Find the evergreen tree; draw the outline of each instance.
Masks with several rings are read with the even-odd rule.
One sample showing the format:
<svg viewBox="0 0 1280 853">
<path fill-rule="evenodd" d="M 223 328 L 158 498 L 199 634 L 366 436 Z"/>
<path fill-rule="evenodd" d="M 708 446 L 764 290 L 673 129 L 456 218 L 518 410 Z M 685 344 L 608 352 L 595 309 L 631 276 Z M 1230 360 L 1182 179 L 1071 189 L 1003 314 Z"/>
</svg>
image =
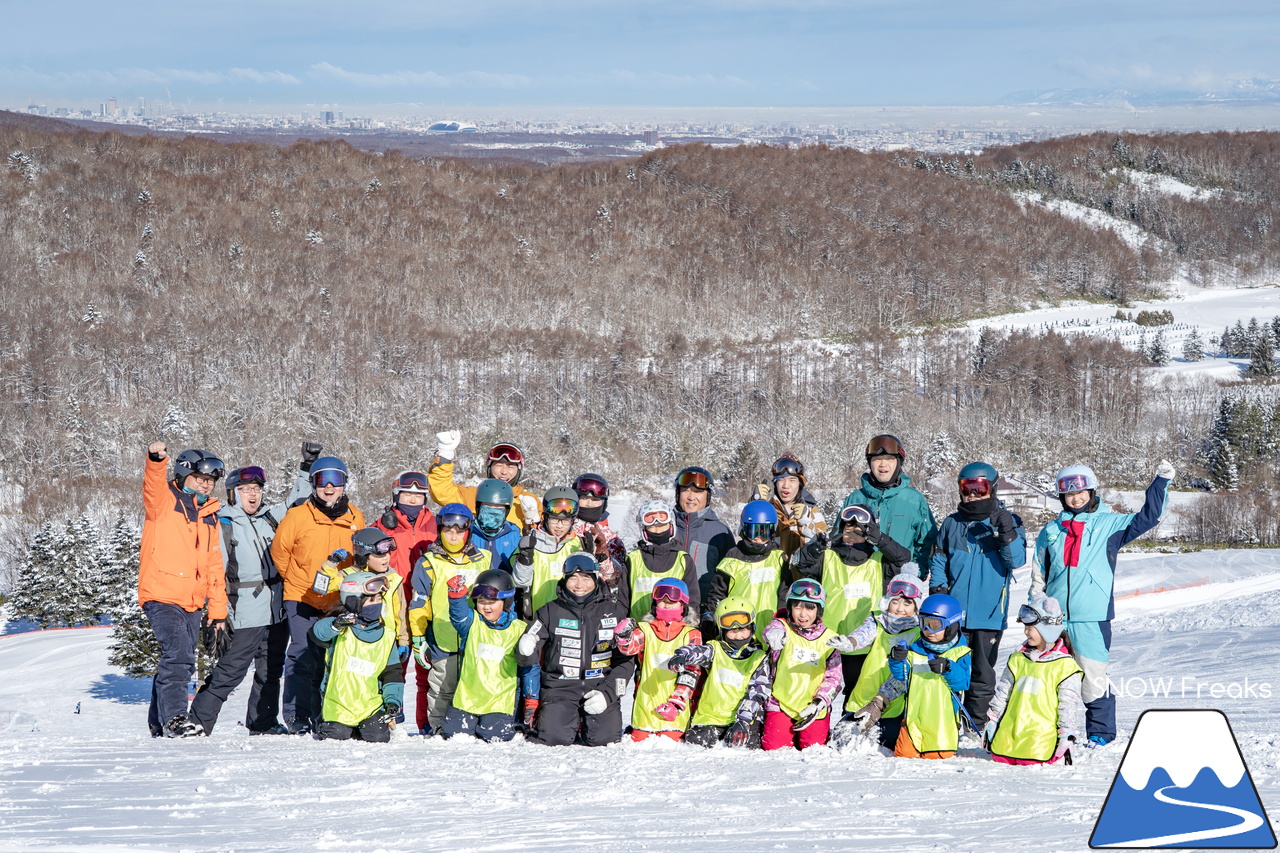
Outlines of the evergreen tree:
<svg viewBox="0 0 1280 853">
<path fill-rule="evenodd" d="M 1165 338 L 1165 333 L 1162 328 L 1154 336 L 1149 346 L 1147 355 L 1152 364 L 1159 367 L 1167 365 L 1171 358 Z"/>
<path fill-rule="evenodd" d="M 1216 446 L 1210 470 L 1212 481 L 1216 490 L 1235 492 L 1239 486 L 1239 470 L 1235 453 L 1230 444 L 1226 442 L 1221 442 Z"/>
<path fill-rule="evenodd" d="M 97 610 L 104 618 L 117 623 L 136 605 L 136 587 L 140 555 L 140 531 L 125 515 L 119 515 L 109 534 L 100 541 L 97 551 L 100 584 L 97 599 Z"/>
<path fill-rule="evenodd" d="M 1251 362 L 1245 373 L 1252 376 L 1264 378 L 1274 377 L 1278 373 L 1271 336 L 1269 329 L 1263 329 L 1258 333 L 1251 355 Z"/>
<path fill-rule="evenodd" d="M 42 628 L 46 628 L 61 624 L 57 608 L 53 600 L 60 579 L 57 560 L 57 544 L 60 537 L 57 526 L 52 522 L 45 522 L 38 530 L 29 549 L 18 565 L 16 581 L 10 600 L 11 611 L 15 617 L 28 620 Z"/>
<path fill-rule="evenodd" d="M 1197 362 L 1204 359 L 1204 346 L 1201 340 L 1198 327 L 1193 326 L 1191 332 L 1184 341 L 1182 351 L 1182 356 L 1186 361 L 1193 362 Z"/>
<path fill-rule="evenodd" d="M 1251 343 L 1248 334 L 1242 321 L 1238 320 L 1231 330 L 1232 347 L 1228 352 L 1229 357 L 1246 357 L 1251 350 Z"/>
<path fill-rule="evenodd" d="M 138 678 L 154 676 L 160 655 L 160 646 L 136 598 L 136 591 L 129 611 L 118 619 L 113 629 L 108 661 L 112 665 L 123 669 L 129 677 Z"/>
<path fill-rule="evenodd" d="M 930 447 L 924 456 L 923 463 L 924 472 L 927 478 L 942 476 L 957 470 L 959 463 L 958 453 L 954 447 L 947 431 L 943 430 L 936 434 Z"/>
</svg>

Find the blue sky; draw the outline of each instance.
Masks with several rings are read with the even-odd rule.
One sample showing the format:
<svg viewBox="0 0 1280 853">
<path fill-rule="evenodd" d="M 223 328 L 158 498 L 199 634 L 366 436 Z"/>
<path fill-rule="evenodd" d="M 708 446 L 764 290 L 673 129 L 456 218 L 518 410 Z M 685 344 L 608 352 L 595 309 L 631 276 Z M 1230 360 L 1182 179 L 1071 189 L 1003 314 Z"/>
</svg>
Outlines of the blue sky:
<svg viewBox="0 0 1280 853">
<path fill-rule="evenodd" d="M 1280 5 L 1274 2 L 1154 0 L 992 0 L 948 3 L 941 0 L 649 0 L 641 4 L 579 0 L 334 1 L 330 0 L 217 0 L 210 2 L 35 0 L 5 5 L 0 41 L 0 103 L 98 104 L 108 97 L 235 104 L 460 104 L 500 106 L 775 106 L 984 105 L 1020 90 L 1064 88 L 1213 91 L 1239 79 L 1280 79 Z"/>
</svg>

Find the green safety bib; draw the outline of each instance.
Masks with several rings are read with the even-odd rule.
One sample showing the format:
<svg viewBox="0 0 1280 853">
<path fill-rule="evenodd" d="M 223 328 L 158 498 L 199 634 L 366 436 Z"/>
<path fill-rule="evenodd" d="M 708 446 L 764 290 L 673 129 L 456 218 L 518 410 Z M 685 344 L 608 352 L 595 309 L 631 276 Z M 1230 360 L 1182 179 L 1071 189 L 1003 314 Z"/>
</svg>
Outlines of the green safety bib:
<svg viewBox="0 0 1280 853">
<path fill-rule="evenodd" d="M 716 638 L 708 644 L 714 649 L 714 658 L 705 678 L 703 687 L 692 721 L 694 726 L 730 726 L 735 720 L 737 710 L 746 694 L 749 680 L 767 654 L 764 650 L 758 650 L 741 660 L 730 657 L 722 641 Z"/>
<path fill-rule="evenodd" d="M 388 664 L 395 641 L 395 634 L 384 624 L 381 637 L 373 642 L 365 642 L 356 637 L 352 628 L 340 632 L 329 647 L 321 712 L 324 720 L 355 727 L 381 709 L 383 704 L 379 677 Z"/>
<path fill-rule="evenodd" d="M 673 722 L 665 720 L 655 714 L 654 709 L 669 699 L 676 686 L 677 673 L 667 669 L 666 664 L 678 648 L 688 644 L 688 636 L 693 629 L 686 625 L 673 640 L 665 641 L 658 638 L 650 623 L 642 622 L 639 626 L 644 635 L 644 649 L 632 713 L 632 727 L 647 731 L 684 731 L 689 725 L 690 711 L 687 707 Z"/>
<path fill-rule="evenodd" d="M 582 550 L 580 539 L 576 536 L 570 536 L 561 546 L 559 550 L 553 553 L 546 553 L 538 550 L 534 551 L 530 592 L 532 612 L 536 613 L 542 606 L 556 599 L 556 588 L 563 575 L 563 566 L 569 556 Z"/>
<path fill-rule="evenodd" d="M 847 711 L 858 711 L 872 700 L 884 683 L 890 679 L 891 674 L 888 662 L 888 654 L 892 647 L 905 640 L 907 645 L 914 643 L 921 635 L 918 627 L 899 634 L 890 634 L 879 624 L 876 638 L 867 650 L 867 656 L 858 680 L 849 695 L 845 707 Z M 882 714 L 883 719 L 901 716 L 905 703 L 905 694 L 901 694 L 888 704 Z"/>
<path fill-rule="evenodd" d="M 783 711 L 794 719 L 813 701 L 825 674 L 828 657 L 836 651 L 826 643 L 835 633 L 826 626 L 820 636 L 812 640 L 804 638 L 787 623 L 786 643 L 779 654 L 772 693 Z"/>
<path fill-rule="evenodd" d="M 517 663 L 514 650 L 528 623 L 515 618 L 506 628 L 499 630 L 489 625 L 477 614 L 473 620 L 461 658 L 458 685 L 451 704 L 459 710 L 479 716 L 493 713 L 514 714 L 518 681 Z"/>
<path fill-rule="evenodd" d="M 928 665 L 928 657 L 909 648 L 907 662 L 909 666 L 907 700 L 904 722 L 908 730 L 912 743 L 919 752 L 955 751 L 958 747 L 959 717 L 955 701 L 943 675 L 932 672 Z M 958 645 L 940 654 L 954 662 L 971 652 L 968 646 Z"/>
<path fill-rule="evenodd" d="M 750 603 L 754 609 L 757 639 L 762 639 L 764 630 L 777 612 L 779 587 L 783 580 L 782 571 L 785 557 L 781 550 L 771 550 L 762 561 L 752 563 L 735 558 L 722 559 L 715 569 L 731 578 L 727 597 L 740 598 Z"/>
<path fill-rule="evenodd" d="M 1082 670 L 1073 658 L 1069 656 L 1046 662 L 1033 662 L 1020 651 L 1010 654 L 1007 665 L 1013 677 L 1013 684 L 991 745 L 992 753 L 1011 758 L 1040 761 L 1050 760 L 1056 750 L 1058 738 L 1058 688 L 1063 681 Z"/>
<path fill-rule="evenodd" d="M 849 635 L 865 621 L 868 616 L 877 615 L 879 602 L 884 594 L 883 583 L 882 554 L 876 550 L 868 560 L 856 565 L 846 565 L 833 550 L 828 549 L 824 554 L 821 582 L 828 598 L 823 613 L 823 622 L 839 634 Z M 850 653 L 856 655 L 866 655 L 869 649 L 861 649 Z"/>
<path fill-rule="evenodd" d="M 492 555 L 488 550 L 480 550 L 480 559 L 464 564 L 458 564 L 443 558 L 439 555 L 427 553 L 423 557 L 428 560 L 434 572 L 434 579 L 430 598 L 432 610 L 432 631 L 437 647 L 446 653 L 457 653 L 459 644 L 458 636 L 449 618 L 449 599 L 447 586 L 450 579 L 456 576 L 462 577 L 468 593 L 467 602 L 471 604 L 469 593 L 478 576 L 489 568 Z"/>
<path fill-rule="evenodd" d="M 670 570 L 665 573 L 653 573 L 646 567 L 643 553 L 637 548 L 631 551 L 627 558 L 629 568 L 630 588 L 630 617 L 638 621 L 651 612 L 653 587 L 661 580 L 670 579 L 683 580 L 688 554 L 681 552 Z"/>
</svg>

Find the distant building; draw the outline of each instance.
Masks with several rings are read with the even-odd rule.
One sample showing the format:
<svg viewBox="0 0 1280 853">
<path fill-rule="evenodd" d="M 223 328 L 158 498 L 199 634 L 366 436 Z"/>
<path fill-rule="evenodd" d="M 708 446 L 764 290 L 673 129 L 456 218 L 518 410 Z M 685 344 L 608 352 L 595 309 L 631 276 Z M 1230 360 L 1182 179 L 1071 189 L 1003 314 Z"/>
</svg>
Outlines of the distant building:
<svg viewBox="0 0 1280 853">
<path fill-rule="evenodd" d="M 335 115 L 333 111 L 323 111 L 321 114 L 321 120 L 326 125 L 330 125 L 334 124 Z"/>
<path fill-rule="evenodd" d="M 659 131 L 655 130 L 645 130 L 642 135 L 642 140 L 645 145 L 658 145 L 661 141 L 661 136 Z"/>
<path fill-rule="evenodd" d="M 475 125 L 454 120 L 438 121 L 428 128 L 429 131 L 448 132 L 478 132 L 478 128 Z"/>
</svg>

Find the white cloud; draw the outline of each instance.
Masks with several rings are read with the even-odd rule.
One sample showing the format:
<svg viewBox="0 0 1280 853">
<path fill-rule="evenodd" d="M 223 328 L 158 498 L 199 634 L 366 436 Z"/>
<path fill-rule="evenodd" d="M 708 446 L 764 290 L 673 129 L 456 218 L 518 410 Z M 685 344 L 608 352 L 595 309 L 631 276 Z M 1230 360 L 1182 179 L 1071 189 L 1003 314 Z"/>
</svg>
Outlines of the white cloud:
<svg viewBox="0 0 1280 853">
<path fill-rule="evenodd" d="M 302 81 L 293 75 L 279 71 L 263 71 L 247 68 L 233 68 L 226 71 L 161 68 L 123 68 L 111 70 L 93 69 L 71 72 L 44 73 L 25 66 L 16 69 L 0 68 L 0 80 L 10 84 L 42 84 L 54 87 L 104 87 L 146 85 L 172 85 L 176 84 L 217 85 L 248 83 L 268 85 L 272 84 L 297 85 Z"/>
<path fill-rule="evenodd" d="M 528 87 L 533 83 L 529 77 L 517 74 L 500 74 L 478 71 L 470 71 L 446 75 L 431 71 L 418 71 L 366 72 L 350 71 L 326 61 L 311 66 L 312 76 L 363 87 L 380 88 L 405 87 L 452 88 L 466 87 L 511 89 Z"/>
</svg>

